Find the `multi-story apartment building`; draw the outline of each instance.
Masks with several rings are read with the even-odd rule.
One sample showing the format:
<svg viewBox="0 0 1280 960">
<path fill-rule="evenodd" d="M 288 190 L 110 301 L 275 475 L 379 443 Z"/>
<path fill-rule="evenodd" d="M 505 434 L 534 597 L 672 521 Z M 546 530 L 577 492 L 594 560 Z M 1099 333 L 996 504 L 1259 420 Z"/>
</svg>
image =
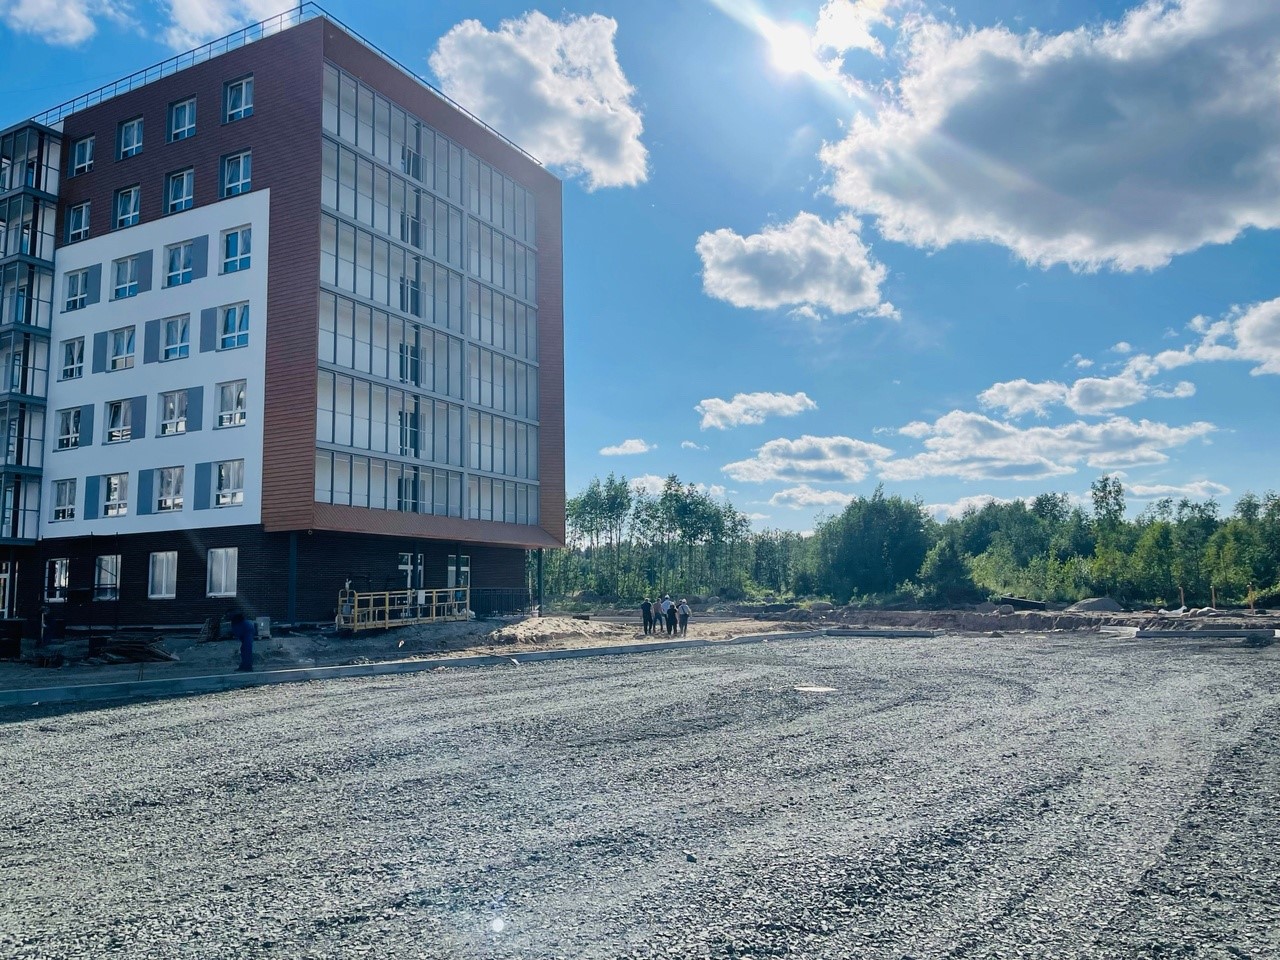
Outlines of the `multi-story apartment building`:
<svg viewBox="0 0 1280 960">
<path fill-rule="evenodd" d="M 0 586 L 7 614 L 36 619 L 43 605 L 71 624 L 189 624 L 231 608 L 293 622 L 330 619 L 343 584 L 374 590 L 470 585 L 474 592 L 524 588 L 526 550 L 562 545 L 565 536 L 561 183 L 532 158 L 321 12 L 309 5 L 122 81 L 0 133 L 0 340 L 8 445 L 1 466 Z"/>
</svg>

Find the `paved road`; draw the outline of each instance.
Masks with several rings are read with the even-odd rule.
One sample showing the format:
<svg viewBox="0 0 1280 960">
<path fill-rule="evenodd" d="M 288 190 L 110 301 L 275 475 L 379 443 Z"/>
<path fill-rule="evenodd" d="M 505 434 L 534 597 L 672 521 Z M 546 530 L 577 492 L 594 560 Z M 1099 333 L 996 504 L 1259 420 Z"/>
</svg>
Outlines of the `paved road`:
<svg viewBox="0 0 1280 960">
<path fill-rule="evenodd" d="M 94 709 L 29 709 L 0 715 L 0 956 L 8 958 L 505 957 L 1108 958 L 1280 956 L 1280 747 L 1280 652 L 1230 647 L 1066 637 L 923 640 L 828 639 L 312 684 Z"/>
</svg>

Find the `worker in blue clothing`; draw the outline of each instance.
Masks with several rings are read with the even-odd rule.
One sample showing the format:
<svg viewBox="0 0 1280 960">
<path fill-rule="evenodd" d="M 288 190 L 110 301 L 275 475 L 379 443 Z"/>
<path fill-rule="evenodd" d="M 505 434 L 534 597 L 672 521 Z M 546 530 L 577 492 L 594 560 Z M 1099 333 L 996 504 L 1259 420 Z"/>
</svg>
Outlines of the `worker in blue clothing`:
<svg viewBox="0 0 1280 960">
<path fill-rule="evenodd" d="M 231 616 L 231 630 L 232 638 L 240 642 L 240 664 L 236 671 L 240 672 L 251 672 L 253 668 L 253 647 L 256 631 L 254 623 L 246 618 L 242 612 L 236 611 Z"/>
</svg>

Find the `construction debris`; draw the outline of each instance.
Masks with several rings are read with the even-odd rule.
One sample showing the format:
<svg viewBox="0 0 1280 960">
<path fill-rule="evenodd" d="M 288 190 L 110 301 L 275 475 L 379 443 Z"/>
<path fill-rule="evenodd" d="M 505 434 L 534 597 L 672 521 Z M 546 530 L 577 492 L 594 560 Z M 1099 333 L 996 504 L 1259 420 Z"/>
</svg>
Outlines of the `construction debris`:
<svg viewBox="0 0 1280 960">
<path fill-rule="evenodd" d="M 175 662 L 179 660 L 177 656 L 163 649 L 164 637 L 144 638 L 91 637 L 90 641 L 89 654 L 85 662 L 110 664 L 152 662 Z"/>
</svg>

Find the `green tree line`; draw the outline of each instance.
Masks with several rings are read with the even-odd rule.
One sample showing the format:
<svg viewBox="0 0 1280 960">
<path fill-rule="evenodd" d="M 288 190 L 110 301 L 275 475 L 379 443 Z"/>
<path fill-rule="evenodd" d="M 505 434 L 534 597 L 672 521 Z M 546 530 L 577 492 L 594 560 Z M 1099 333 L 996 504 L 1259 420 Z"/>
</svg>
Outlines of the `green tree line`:
<svg viewBox="0 0 1280 960">
<path fill-rule="evenodd" d="M 748 518 L 729 503 L 671 475 L 657 494 L 634 489 L 625 477 L 596 478 L 567 504 L 569 549 L 545 556 L 545 586 L 549 599 L 631 600 L 662 593 L 733 600 L 764 597 L 828 599 L 837 603 L 942 606 L 1010 595 L 1038 600 L 1070 602 L 1091 596 L 1109 596 L 1125 604 L 1170 606 L 1237 605 L 1252 601 L 1280 605 L 1280 496 L 1245 494 L 1226 517 L 1215 500 L 1159 499 L 1129 519 L 1121 480 L 1105 475 L 1091 485 L 1091 503 L 1081 506 L 1062 493 L 1044 493 L 1027 500 L 990 503 L 939 523 L 919 501 L 877 490 L 869 497 L 855 497 L 839 514 L 821 517 L 810 535 L 771 529 L 752 532 Z"/>
</svg>

